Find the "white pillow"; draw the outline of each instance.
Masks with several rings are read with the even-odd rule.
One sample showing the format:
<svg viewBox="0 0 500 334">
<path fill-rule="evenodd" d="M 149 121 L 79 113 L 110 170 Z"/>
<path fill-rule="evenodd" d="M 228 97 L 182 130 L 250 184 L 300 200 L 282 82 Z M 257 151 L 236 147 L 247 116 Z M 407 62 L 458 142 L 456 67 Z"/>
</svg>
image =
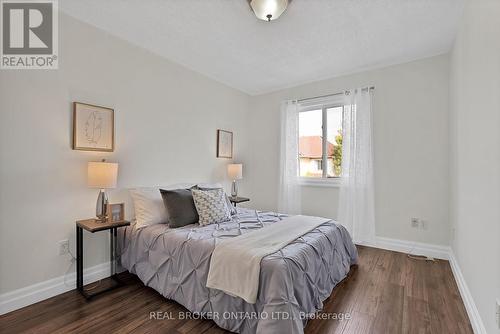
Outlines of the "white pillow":
<svg viewBox="0 0 500 334">
<path fill-rule="evenodd" d="M 133 201 L 136 223 L 136 227 L 138 228 L 154 224 L 168 223 L 168 215 L 164 205 L 162 197 L 159 189 L 173 190 L 174 189 L 187 189 L 195 185 L 193 184 L 177 184 L 164 187 L 148 187 L 134 188 L 129 190 Z"/>
<path fill-rule="evenodd" d="M 216 189 L 223 188 L 223 185 L 220 183 L 198 183 L 195 185 L 201 189 Z"/>
</svg>

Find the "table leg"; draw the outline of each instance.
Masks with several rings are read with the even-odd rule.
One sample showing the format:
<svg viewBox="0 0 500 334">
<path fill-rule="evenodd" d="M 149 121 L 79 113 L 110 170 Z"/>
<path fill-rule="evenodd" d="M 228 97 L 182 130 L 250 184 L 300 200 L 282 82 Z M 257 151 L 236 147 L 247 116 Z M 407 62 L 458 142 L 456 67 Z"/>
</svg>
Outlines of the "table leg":
<svg viewBox="0 0 500 334">
<path fill-rule="evenodd" d="M 77 226 L 76 225 L 77 253 L 77 284 L 77 288 L 79 291 L 83 291 L 83 230 L 81 227 Z"/>
<path fill-rule="evenodd" d="M 115 242 L 114 231 L 113 233 L 114 228 L 112 228 L 109 230 L 110 234 L 110 276 L 113 276 L 115 273 L 114 260 L 115 262 Z"/>
<path fill-rule="evenodd" d="M 115 227 L 110 229 L 110 276 L 114 283 L 113 285 L 108 287 L 104 289 L 101 289 L 93 293 L 85 290 L 83 284 L 83 229 L 77 225 L 76 229 L 77 249 L 77 288 L 80 293 L 88 300 L 95 296 L 111 290 L 124 284 L 119 280 L 119 279 L 116 273 L 116 260 L 118 252 L 117 247 L 117 228 Z"/>
<path fill-rule="evenodd" d="M 114 246 L 114 253 L 113 270 L 113 274 L 116 275 L 117 271 L 117 263 L 118 251 L 117 232 L 117 228 L 113 228 Z"/>
</svg>

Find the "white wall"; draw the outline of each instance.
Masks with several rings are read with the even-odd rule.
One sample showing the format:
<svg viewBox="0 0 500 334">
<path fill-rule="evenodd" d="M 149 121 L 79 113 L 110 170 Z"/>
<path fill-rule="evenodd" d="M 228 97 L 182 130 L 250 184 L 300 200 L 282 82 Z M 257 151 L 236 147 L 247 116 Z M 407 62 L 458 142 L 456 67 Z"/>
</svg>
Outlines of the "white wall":
<svg viewBox="0 0 500 334">
<path fill-rule="evenodd" d="M 69 256 L 59 256 L 57 242 L 68 238 L 74 253 L 74 237 L 75 220 L 91 217 L 95 214 L 97 191 L 86 187 L 86 162 L 103 158 L 120 163 L 118 187 L 163 184 L 186 181 L 224 181 L 227 159 L 215 159 L 216 129 L 220 128 L 234 131 L 236 157 L 241 156 L 246 140 L 244 127 L 249 97 L 238 91 L 213 81 L 60 13 L 60 69 L 51 71 L 30 70 L 22 71 L 0 71 L 0 293 L 23 287 L 64 274 L 70 265 Z M 71 151 L 71 101 L 81 101 L 115 108 L 116 140 L 116 151 L 111 154 Z M 107 261 L 107 234 L 99 233 L 85 238 L 86 267 Z"/>
<path fill-rule="evenodd" d="M 374 122 L 376 209 L 376 232 L 378 236 L 445 245 L 449 243 L 448 187 L 448 99 L 449 64 L 448 55 L 431 58 L 362 73 L 318 82 L 255 97 L 251 101 L 250 113 L 251 117 L 250 131 L 253 153 L 246 167 L 248 178 L 252 180 L 251 189 L 252 205 L 258 208 L 277 209 L 279 154 L 280 104 L 282 100 L 317 96 L 337 92 L 347 88 L 376 85 L 374 97 Z M 322 188 L 305 186 L 303 190 L 303 210 L 305 214 L 317 215 L 335 218 L 337 213 L 338 188 Z M 428 222 L 427 230 L 417 230 L 410 228 L 410 217 L 420 217 Z"/>
<path fill-rule="evenodd" d="M 451 69 L 451 104 L 450 108 L 451 132 L 451 216 L 453 236 L 452 247 L 466 282 L 488 333 L 499 333 L 495 320 L 495 298 L 500 299 L 500 0 L 468 0 L 452 54 Z"/>
</svg>

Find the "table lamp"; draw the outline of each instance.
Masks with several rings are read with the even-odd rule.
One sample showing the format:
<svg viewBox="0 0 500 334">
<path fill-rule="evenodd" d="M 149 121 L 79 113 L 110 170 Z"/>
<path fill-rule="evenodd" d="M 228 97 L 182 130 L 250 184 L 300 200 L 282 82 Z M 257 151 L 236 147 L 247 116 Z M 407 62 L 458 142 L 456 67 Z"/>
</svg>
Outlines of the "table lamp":
<svg viewBox="0 0 500 334">
<path fill-rule="evenodd" d="M 117 183 L 118 163 L 112 163 L 106 162 L 103 158 L 102 162 L 88 162 L 88 187 L 93 188 L 99 188 L 100 190 L 97 201 L 96 208 L 96 215 L 99 220 L 103 221 L 107 219 L 107 210 L 108 198 L 105 190 L 115 188 Z"/>
<path fill-rule="evenodd" d="M 242 179 L 242 164 L 229 164 L 227 167 L 228 176 L 232 181 L 231 196 L 233 197 L 237 197 L 238 193 L 237 185 L 236 180 Z"/>
</svg>

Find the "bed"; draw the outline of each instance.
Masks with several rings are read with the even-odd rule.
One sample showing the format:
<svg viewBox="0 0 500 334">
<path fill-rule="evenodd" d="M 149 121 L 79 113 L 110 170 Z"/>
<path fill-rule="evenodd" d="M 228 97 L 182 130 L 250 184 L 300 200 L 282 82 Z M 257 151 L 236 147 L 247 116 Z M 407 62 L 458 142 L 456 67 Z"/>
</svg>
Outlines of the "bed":
<svg viewBox="0 0 500 334">
<path fill-rule="evenodd" d="M 217 242 L 260 229 L 284 219 L 288 216 L 275 213 L 238 208 L 237 212 L 229 222 L 204 226 L 194 224 L 174 229 L 165 224 L 156 224 L 138 229 L 132 225 L 120 231 L 121 265 L 130 272 L 137 275 L 146 285 L 156 290 L 165 297 L 176 301 L 192 312 L 213 320 L 220 327 L 236 333 L 302 333 L 308 318 L 323 307 L 323 301 L 329 297 L 334 287 L 347 276 L 351 266 L 357 262 L 357 251 L 346 229 L 333 221 L 327 221 L 274 253 L 266 256 L 262 259 L 259 279 L 259 288 L 256 302 L 251 304 L 238 297 L 232 296 L 219 290 L 206 288 L 211 256 Z"/>
</svg>

